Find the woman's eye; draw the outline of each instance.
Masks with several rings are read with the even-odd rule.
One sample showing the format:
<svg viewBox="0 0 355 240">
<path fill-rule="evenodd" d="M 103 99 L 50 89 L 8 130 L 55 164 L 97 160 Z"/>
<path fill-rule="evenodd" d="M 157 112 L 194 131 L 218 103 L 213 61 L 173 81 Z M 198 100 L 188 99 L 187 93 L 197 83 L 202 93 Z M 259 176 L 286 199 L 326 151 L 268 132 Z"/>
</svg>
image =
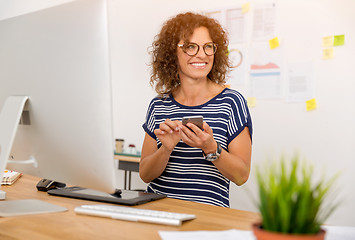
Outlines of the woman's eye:
<svg viewBox="0 0 355 240">
<path fill-rule="evenodd" d="M 187 45 L 186 49 L 192 50 L 196 48 L 196 46 L 191 44 L 190 44 L 188 45 Z"/>
</svg>

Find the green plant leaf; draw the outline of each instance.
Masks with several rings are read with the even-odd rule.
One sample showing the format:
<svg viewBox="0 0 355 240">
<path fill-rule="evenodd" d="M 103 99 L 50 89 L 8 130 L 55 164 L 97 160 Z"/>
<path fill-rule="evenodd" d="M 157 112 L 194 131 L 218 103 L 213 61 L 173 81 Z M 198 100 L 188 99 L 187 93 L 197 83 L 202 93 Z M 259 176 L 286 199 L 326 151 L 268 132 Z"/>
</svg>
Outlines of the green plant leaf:
<svg viewBox="0 0 355 240">
<path fill-rule="evenodd" d="M 256 165 L 256 174 L 258 186 L 259 198 L 258 207 L 262 217 L 262 225 L 265 230 L 288 233 L 309 234 L 316 233 L 320 230 L 320 226 L 335 210 L 338 204 L 332 204 L 323 209 L 323 204 L 326 199 L 329 199 L 329 193 L 337 177 L 336 175 L 326 182 L 324 176 L 318 183 L 314 183 L 313 176 L 314 167 L 305 163 L 301 164 L 299 159 L 299 155 L 296 154 L 291 161 L 287 161 L 284 157 L 281 157 L 279 164 L 275 162 L 266 166 L 262 171 Z"/>
</svg>

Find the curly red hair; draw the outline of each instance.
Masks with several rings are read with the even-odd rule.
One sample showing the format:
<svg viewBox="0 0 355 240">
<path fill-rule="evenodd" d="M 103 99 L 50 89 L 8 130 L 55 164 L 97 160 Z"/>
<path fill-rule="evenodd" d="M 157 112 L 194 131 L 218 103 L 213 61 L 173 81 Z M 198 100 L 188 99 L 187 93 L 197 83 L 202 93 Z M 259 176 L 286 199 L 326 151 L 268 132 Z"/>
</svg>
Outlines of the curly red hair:
<svg viewBox="0 0 355 240">
<path fill-rule="evenodd" d="M 214 56 L 214 63 L 212 69 L 208 75 L 209 79 L 219 84 L 224 84 L 227 71 L 229 70 L 230 64 L 227 54 L 228 50 L 228 43 L 227 34 L 216 20 L 203 15 L 188 12 L 186 13 L 179 14 L 165 22 L 160 32 L 156 37 L 152 45 L 152 65 L 152 71 L 150 79 L 150 84 L 155 87 L 156 92 L 160 95 L 169 94 L 173 92 L 180 84 L 178 73 L 177 56 L 177 45 L 180 40 L 187 42 L 192 35 L 195 29 L 199 27 L 205 27 L 208 29 L 213 42 L 217 45 L 217 50 Z"/>
</svg>

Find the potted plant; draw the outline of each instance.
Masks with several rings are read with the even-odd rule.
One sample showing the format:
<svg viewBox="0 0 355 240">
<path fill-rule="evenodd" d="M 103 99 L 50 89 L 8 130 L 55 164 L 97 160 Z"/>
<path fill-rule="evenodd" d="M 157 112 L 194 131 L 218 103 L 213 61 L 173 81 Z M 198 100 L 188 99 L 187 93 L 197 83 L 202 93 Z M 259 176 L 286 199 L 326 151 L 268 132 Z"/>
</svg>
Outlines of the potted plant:
<svg viewBox="0 0 355 240">
<path fill-rule="evenodd" d="M 321 226 L 324 222 L 335 209 L 337 204 L 330 203 L 330 206 L 323 206 L 326 199 L 328 199 L 331 188 L 337 176 L 332 177 L 328 180 L 322 179 L 316 183 L 313 182 L 313 167 L 309 166 L 304 161 L 302 166 L 296 154 L 291 161 L 286 161 L 283 157 L 278 165 L 274 163 L 261 171 L 257 166 L 256 172 L 259 194 L 258 208 L 261 214 L 262 222 L 253 225 L 253 231 L 255 236 L 258 240 L 305 239 L 324 239 L 325 233 Z"/>
</svg>

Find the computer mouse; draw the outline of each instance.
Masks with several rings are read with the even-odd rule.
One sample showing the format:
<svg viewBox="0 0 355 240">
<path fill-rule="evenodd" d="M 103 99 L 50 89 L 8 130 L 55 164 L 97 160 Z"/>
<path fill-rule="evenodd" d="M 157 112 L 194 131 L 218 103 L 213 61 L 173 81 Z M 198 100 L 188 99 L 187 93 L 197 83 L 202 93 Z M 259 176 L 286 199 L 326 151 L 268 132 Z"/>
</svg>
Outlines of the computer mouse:
<svg viewBox="0 0 355 240">
<path fill-rule="evenodd" d="M 66 184 L 64 183 L 59 182 L 48 179 L 41 179 L 37 184 L 36 186 L 38 191 L 42 191 L 46 192 L 51 189 L 62 188 L 66 186 Z"/>
</svg>

